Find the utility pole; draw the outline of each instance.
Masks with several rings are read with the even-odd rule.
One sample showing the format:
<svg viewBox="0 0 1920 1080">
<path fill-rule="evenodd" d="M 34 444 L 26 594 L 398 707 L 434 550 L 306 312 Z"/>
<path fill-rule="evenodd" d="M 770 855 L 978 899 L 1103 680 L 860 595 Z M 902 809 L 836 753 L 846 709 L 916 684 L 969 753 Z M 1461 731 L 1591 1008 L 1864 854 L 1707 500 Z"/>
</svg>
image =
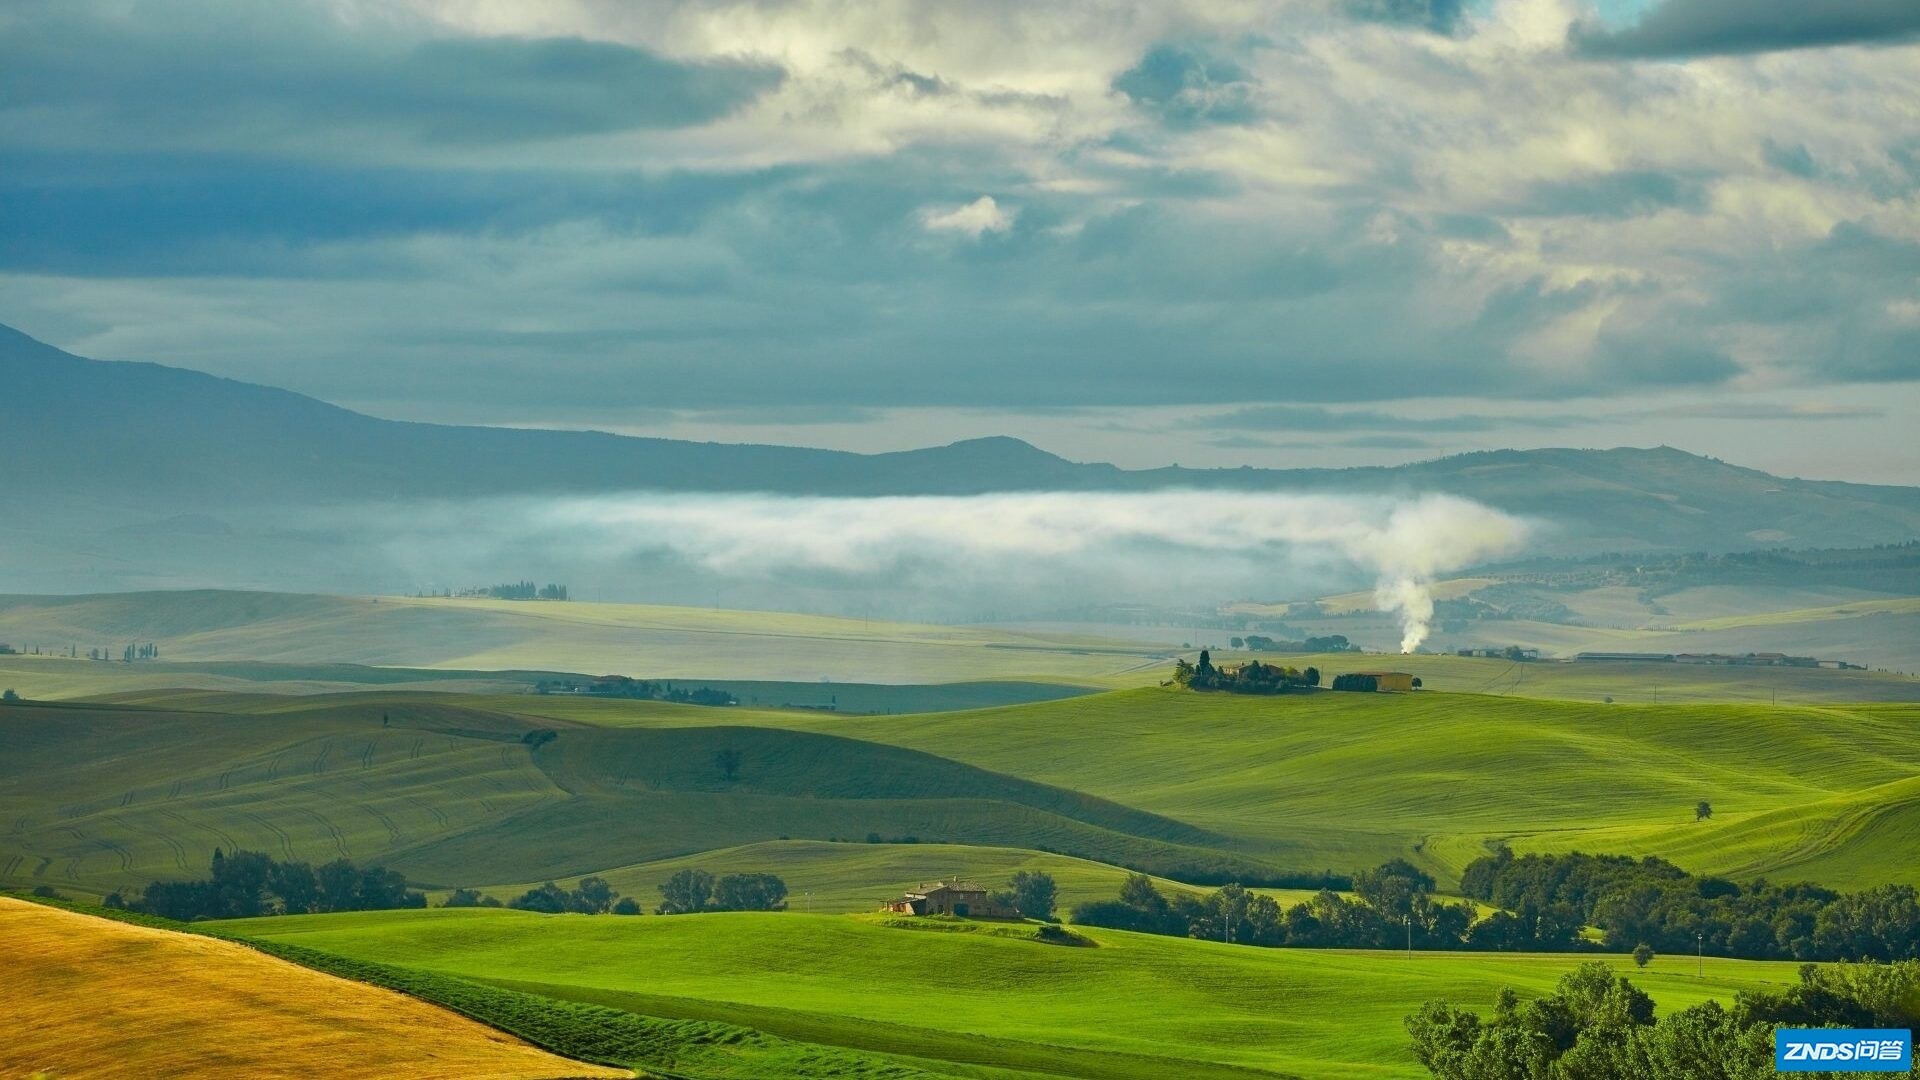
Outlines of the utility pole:
<svg viewBox="0 0 1920 1080">
<path fill-rule="evenodd" d="M 1405 922 L 1406 930 L 1407 956 L 1409 960 L 1412 959 L 1411 930 L 1411 917 L 1409 913 L 1403 917 Z"/>
<path fill-rule="evenodd" d="M 1704 979 L 1703 956 L 1703 932 L 1696 932 L 1697 958 L 1697 978 Z"/>
</svg>

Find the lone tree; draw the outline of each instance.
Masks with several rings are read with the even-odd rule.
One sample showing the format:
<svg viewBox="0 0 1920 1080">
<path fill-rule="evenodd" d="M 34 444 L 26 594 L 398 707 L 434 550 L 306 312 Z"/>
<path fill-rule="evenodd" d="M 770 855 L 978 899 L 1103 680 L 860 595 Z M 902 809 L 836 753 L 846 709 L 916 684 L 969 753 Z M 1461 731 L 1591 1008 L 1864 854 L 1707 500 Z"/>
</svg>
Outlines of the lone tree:
<svg viewBox="0 0 1920 1080">
<path fill-rule="evenodd" d="M 20 700 L 20 696 L 13 688 L 9 688 L 0 694 L 0 700 L 8 702 L 16 702 Z"/>
<path fill-rule="evenodd" d="M 1702 799 L 1696 805 L 1695 809 L 1696 817 L 1696 821 L 1708 819 L 1712 816 L 1712 807 L 1708 800 Z"/>
<path fill-rule="evenodd" d="M 1016 872 L 1009 881 L 1014 907 L 1022 916 L 1045 920 L 1053 919 L 1057 900 L 1057 891 L 1054 877 L 1044 872 L 1022 870 Z"/>
<path fill-rule="evenodd" d="M 716 766 L 720 770 L 725 781 L 730 783 L 736 780 L 740 768 L 743 762 L 743 755 L 737 748 L 728 747 L 716 752 L 713 759 Z"/>
<path fill-rule="evenodd" d="M 1651 946 L 1643 942 L 1635 947 L 1632 953 L 1633 960 L 1638 968 L 1645 968 L 1651 962 L 1655 954 Z"/>
</svg>

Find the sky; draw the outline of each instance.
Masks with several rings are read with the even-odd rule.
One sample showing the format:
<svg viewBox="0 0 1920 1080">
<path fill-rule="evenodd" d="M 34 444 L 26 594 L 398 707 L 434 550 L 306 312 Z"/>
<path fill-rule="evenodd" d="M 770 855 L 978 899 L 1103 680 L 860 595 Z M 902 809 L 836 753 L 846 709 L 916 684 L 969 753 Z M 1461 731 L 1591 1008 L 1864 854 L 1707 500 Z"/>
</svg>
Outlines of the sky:
<svg viewBox="0 0 1920 1080">
<path fill-rule="evenodd" d="M 1066 456 L 1135 466 L 1376 464 L 1497 446 L 1669 444 L 1786 474 L 1920 484 L 1920 23 L 1914 0 L 1167 0 L 1062 2 L 871 0 L 413 0 L 16 0 L 0 8 L 0 321 L 84 356 L 159 361 L 294 389 L 382 416 L 882 450 L 1009 433 Z"/>
</svg>

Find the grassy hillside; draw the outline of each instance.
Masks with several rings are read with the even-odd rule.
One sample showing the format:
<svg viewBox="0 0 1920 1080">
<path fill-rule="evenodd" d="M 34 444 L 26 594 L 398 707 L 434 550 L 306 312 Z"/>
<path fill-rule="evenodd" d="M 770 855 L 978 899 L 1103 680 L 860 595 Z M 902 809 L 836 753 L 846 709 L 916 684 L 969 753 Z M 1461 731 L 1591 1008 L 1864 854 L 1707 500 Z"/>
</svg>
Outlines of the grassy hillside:
<svg viewBox="0 0 1920 1080">
<path fill-rule="evenodd" d="M 319 1075 L 372 1080 L 434 1080 L 454 1075 L 520 1080 L 627 1076 L 631 1073 L 558 1058 L 457 1014 L 397 993 L 315 972 L 230 942 L 113 922 L 0 896 L 0 969 L 4 969 L 7 1034 L 0 1042 L 0 1075 L 70 1078 L 121 1076 L 227 1076 L 291 1080 Z"/>
<path fill-rule="evenodd" d="M 1209 831 L 1103 799 L 885 744 L 770 727 L 600 728 L 462 706 L 463 699 L 392 695 L 284 698 L 177 694 L 169 707 L 18 705 L 0 709 L 0 730 L 11 750 L 0 765 L 0 883 L 61 885 L 92 893 L 201 872 L 214 849 L 243 847 L 316 862 L 339 857 L 385 861 L 430 884 L 469 885 L 583 874 L 607 867 L 791 835 L 816 839 L 914 836 L 964 843 L 1074 851 L 1106 861 L 1162 867 L 1252 865 Z M 714 762 L 723 748 L 741 754 L 740 775 L 729 782 Z M 558 729 L 558 737 L 536 748 L 523 737 L 542 728 Z"/>
<path fill-rule="evenodd" d="M 1754 825 L 1740 848 L 1716 840 L 1746 822 L 1786 808 L 1807 807 L 1805 828 L 1832 839 L 1820 866 L 1827 881 L 1861 883 L 1915 875 L 1854 840 L 1858 815 L 1899 815 L 1903 804 L 1864 793 L 1920 774 L 1920 752 L 1910 734 L 1920 706 L 1610 705 L 1432 693 L 1249 698 L 1144 688 L 1018 708 L 876 719 L 765 714 L 754 720 L 883 741 L 1086 791 L 1207 829 L 1281 866 L 1348 869 L 1404 853 L 1449 879 L 1496 837 L 1524 846 L 1537 834 L 1550 834 L 1554 847 L 1594 849 L 1626 829 L 1644 831 L 1703 871 L 1759 869 L 1797 856 L 1809 841 L 1800 833 Z M 583 722 L 674 725 L 711 722 L 687 708 L 542 699 L 525 707 Z M 1692 806 L 1704 797 L 1717 809 L 1711 822 L 1693 823 Z"/>
<path fill-rule="evenodd" d="M 1495 838 L 1524 849 L 1657 852 L 1701 872 L 1805 876 L 1842 887 L 1920 879 L 1920 863 L 1886 855 L 1913 847 L 1920 705 L 1608 705 L 1437 693 L 1246 698 L 1150 688 L 967 712 L 871 717 L 559 698 L 362 693 L 298 698 L 204 693 L 146 694 L 147 705 L 16 705 L 0 709 L 0 883 L 61 885 L 95 893 L 200 871 L 214 847 L 247 847 L 304 859 L 382 859 L 424 882 L 445 886 L 533 882 L 769 841 L 894 839 L 1050 851 L 1182 877 L 1353 870 L 1404 854 L 1449 882 Z M 902 883 L 890 868 L 861 886 L 872 897 Z M 1693 804 L 1706 798 L 1716 813 L 1695 823 Z M 733 779 L 718 764 L 723 753 L 738 755 Z M 538 747 L 524 740 L 540 728 L 556 734 Z"/>
<path fill-rule="evenodd" d="M 1580 958 L 1560 956 L 1424 955 L 1273 950 L 1084 928 L 1096 948 L 1060 947 L 1013 935 L 906 929 L 871 917 L 733 914 L 645 918 L 538 916 L 515 912 L 427 911 L 280 918 L 223 924 L 225 929 L 325 951 L 500 983 L 513 988 L 655 1015 L 722 1020 L 812 1042 L 1084 1077 L 1221 1077 L 1209 1065 L 1318 1076 L 1423 1076 L 1407 1049 L 1400 1018 L 1431 997 L 1486 1003 L 1502 984 L 1541 994 Z M 1668 1009 L 1795 977 L 1795 964 L 1708 960 L 1701 980 L 1691 958 L 1662 958 L 1633 978 Z"/>
</svg>

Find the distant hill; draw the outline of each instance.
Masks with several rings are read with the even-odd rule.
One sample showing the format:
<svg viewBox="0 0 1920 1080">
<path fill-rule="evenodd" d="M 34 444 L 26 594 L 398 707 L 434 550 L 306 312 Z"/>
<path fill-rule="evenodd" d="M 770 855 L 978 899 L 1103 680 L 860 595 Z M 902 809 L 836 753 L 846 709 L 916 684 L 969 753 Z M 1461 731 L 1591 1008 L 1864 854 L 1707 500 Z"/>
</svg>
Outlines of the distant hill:
<svg viewBox="0 0 1920 1080">
<path fill-rule="evenodd" d="M 1553 523 L 1539 550 L 1557 555 L 1621 551 L 1729 551 L 1771 546 L 1862 546 L 1920 538 L 1920 489 L 1787 479 L 1669 448 L 1505 450 L 1467 454 L 1402 466 L 1334 469 L 1122 469 L 1109 464 L 1071 462 L 1012 438 L 984 438 L 913 451 L 873 454 L 778 446 L 706 443 L 583 432 L 435 425 L 374 418 L 291 392 L 156 364 L 86 360 L 0 326 L 0 452 L 7 500 L 37 510 L 0 523 L 0 588 L 42 591 L 229 583 L 325 588 L 352 587 L 351 559 L 322 541 L 235 524 L 251 512 L 283 507 L 477 496 L 655 490 L 849 495 L 954 494 L 1018 490 L 1143 490 L 1171 488 L 1457 494 Z M 179 552 L 239 552 L 246 566 L 301 565 L 309 572 L 299 581 L 225 580 L 217 562 L 182 561 Z"/>
</svg>

